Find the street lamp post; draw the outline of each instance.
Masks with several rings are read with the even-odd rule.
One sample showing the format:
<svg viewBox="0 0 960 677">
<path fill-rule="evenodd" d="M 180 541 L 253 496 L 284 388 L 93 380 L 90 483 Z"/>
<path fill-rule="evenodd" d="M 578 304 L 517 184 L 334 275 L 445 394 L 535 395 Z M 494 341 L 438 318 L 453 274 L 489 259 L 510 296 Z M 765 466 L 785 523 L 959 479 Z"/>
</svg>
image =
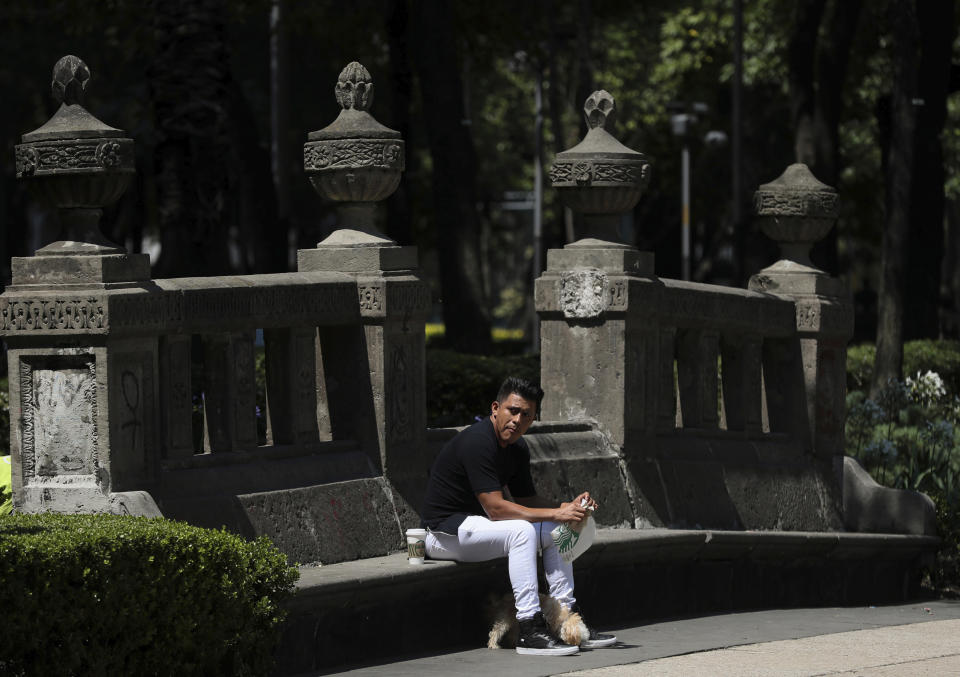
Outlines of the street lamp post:
<svg viewBox="0 0 960 677">
<path fill-rule="evenodd" d="M 681 194 L 681 272 L 682 280 L 691 280 L 691 241 L 690 218 L 690 152 L 689 141 L 701 116 L 707 113 L 708 107 L 705 103 L 699 102 L 688 103 L 672 102 L 667 107 L 671 114 L 671 127 L 673 134 L 681 140 L 681 181 L 682 185 Z"/>
</svg>

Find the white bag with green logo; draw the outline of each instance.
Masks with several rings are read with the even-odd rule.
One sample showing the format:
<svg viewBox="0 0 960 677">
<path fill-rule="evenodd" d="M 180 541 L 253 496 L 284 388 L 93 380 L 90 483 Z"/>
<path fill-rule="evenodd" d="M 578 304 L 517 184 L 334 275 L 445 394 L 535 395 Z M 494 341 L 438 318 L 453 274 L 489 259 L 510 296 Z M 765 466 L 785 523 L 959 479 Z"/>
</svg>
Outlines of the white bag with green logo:
<svg viewBox="0 0 960 677">
<path fill-rule="evenodd" d="M 591 546 L 596 536 L 596 526 L 592 515 L 588 514 L 581 522 L 572 524 L 562 524 L 551 531 L 551 536 L 562 559 L 566 562 L 572 562 Z"/>
</svg>

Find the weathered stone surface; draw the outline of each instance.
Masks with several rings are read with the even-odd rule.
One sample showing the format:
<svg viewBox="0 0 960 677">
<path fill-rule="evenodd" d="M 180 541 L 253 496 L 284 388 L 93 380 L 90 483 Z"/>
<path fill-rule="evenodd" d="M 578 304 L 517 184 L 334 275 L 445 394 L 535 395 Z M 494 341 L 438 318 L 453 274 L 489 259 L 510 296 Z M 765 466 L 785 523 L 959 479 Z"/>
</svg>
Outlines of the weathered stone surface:
<svg viewBox="0 0 960 677">
<path fill-rule="evenodd" d="M 550 249 L 547 253 L 547 270 L 552 271 L 562 271 L 585 268 L 601 270 L 608 273 L 623 273 L 648 276 L 654 274 L 654 256 L 652 252 L 644 252 L 633 249 L 628 249 L 592 247 L 576 248 Z"/>
<path fill-rule="evenodd" d="M 891 489 L 877 484 L 854 458 L 843 456 L 843 504 L 844 526 L 847 530 L 857 532 L 910 534 L 936 536 L 936 526 L 935 505 L 929 497 L 920 492 Z"/>
<path fill-rule="evenodd" d="M 759 529 L 789 531 L 830 531 L 842 528 L 838 491 L 833 482 L 833 470 L 813 463 L 795 443 L 781 444 L 769 442 L 762 436 L 749 440 L 727 435 L 715 438 L 699 436 L 679 435 L 654 439 L 645 455 L 627 454 L 627 468 L 637 481 L 640 493 L 649 504 L 662 524 L 674 528 Z"/>
<path fill-rule="evenodd" d="M 377 271 L 411 270 L 417 268 L 417 256 L 415 247 L 386 246 L 388 247 L 328 247 L 321 249 L 298 250 L 298 270 L 305 272 L 327 270 L 334 270 L 352 273 Z"/>
<path fill-rule="evenodd" d="M 621 468 L 621 459 L 597 431 L 529 434 L 525 436 L 531 452 L 531 468 L 538 494 L 559 501 L 567 501 L 587 490 L 600 504 L 594 516 L 598 525 L 605 526 L 634 527 L 635 517 Z"/>
<path fill-rule="evenodd" d="M 387 554 L 401 548 L 402 533 L 391 492 L 384 479 L 357 480 L 289 490 L 242 495 L 237 498 L 257 533 L 267 535 L 294 562 L 320 562 L 325 564 Z"/>
<path fill-rule="evenodd" d="M 103 288 L 112 283 L 150 280 L 150 268 L 149 257 L 145 254 L 128 254 L 124 253 L 99 256 L 49 256 L 15 257 L 11 259 L 13 285 L 7 287 L 7 291 L 18 291 L 24 285 L 44 285 L 39 288 L 33 287 L 34 291 L 55 291 L 54 287 L 46 285 L 79 284 L 89 284 Z"/>
</svg>

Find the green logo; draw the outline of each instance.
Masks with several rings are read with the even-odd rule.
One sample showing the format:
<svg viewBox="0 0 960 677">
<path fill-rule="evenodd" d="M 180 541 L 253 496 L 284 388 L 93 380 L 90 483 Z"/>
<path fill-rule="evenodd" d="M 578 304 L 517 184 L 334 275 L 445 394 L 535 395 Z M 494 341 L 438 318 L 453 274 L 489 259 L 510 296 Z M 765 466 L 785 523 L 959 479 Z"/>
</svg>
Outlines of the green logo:
<svg viewBox="0 0 960 677">
<path fill-rule="evenodd" d="M 571 529 L 568 526 L 560 529 L 558 534 L 554 537 L 554 541 L 559 553 L 563 554 L 573 550 L 580 538 L 580 533 Z"/>
</svg>

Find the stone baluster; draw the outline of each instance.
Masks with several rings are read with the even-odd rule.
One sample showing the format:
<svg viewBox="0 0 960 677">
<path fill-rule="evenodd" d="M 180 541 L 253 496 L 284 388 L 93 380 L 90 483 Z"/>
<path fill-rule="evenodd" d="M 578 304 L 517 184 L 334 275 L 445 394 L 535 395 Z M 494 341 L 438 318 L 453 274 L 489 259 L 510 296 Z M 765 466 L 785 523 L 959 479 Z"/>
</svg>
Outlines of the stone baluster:
<svg viewBox="0 0 960 677">
<path fill-rule="evenodd" d="M 755 194 L 755 209 L 763 231 L 780 245 L 781 260 L 750 278 L 749 289 L 789 296 L 795 303 L 797 341 L 768 341 L 763 348 L 763 370 L 771 430 L 782 430 L 799 434 L 813 454 L 826 461 L 843 454 L 846 346 L 853 332 L 853 312 L 849 291 L 843 282 L 814 267 L 809 258 L 809 249 L 833 227 L 837 214 L 837 192 L 818 181 L 804 164 L 793 164 L 773 182 L 761 186 Z M 805 398 L 796 397 L 798 382 L 804 383 Z"/>
<path fill-rule="evenodd" d="M 331 439 L 328 420 L 325 411 L 318 417 L 317 396 L 318 377 L 316 353 L 316 329 L 297 327 L 264 330 L 266 368 L 267 444 L 274 445 L 296 444 L 301 445 Z"/>
<path fill-rule="evenodd" d="M 613 97 L 603 90 L 592 93 L 583 107 L 590 129 L 581 143 L 557 156 L 549 175 L 564 204 L 573 209 L 579 220 L 577 241 L 548 252 L 546 272 L 536 281 L 536 306 L 541 322 L 541 380 L 545 393 L 541 416 L 547 420 L 592 419 L 619 446 L 632 434 L 646 435 L 655 428 L 662 380 L 657 371 L 662 339 L 656 323 L 656 305 L 663 285 L 653 277 L 654 256 L 622 241 L 618 232 L 623 217 L 640 199 L 649 177 L 649 164 L 645 156 L 624 146 L 611 134 L 616 109 Z"/>
<path fill-rule="evenodd" d="M 203 415 L 204 423 L 203 452 L 220 452 L 254 449 L 257 445 L 254 356 L 255 331 L 249 330 L 240 332 L 203 334 L 203 364 L 204 374 Z"/>
<path fill-rule="evenodd" d="M 721 342 L 722 387 L 726 420 L 728 430 L 759 434 L 762 428 L 762 360 L 761 356 L 762 340 L 759 335 L 731 334 L 722 335 Z"/>
<path fill-rule="evenodd" d="M 63 238 L 41 248 L 33 256 L 12 258 L 12 283 L 0 297 L 0 333 L 9 348 L 12 473 L 15 507 L 27 511 L 52 510 L 64 512 L 125 511 L 157 514 L 149 496 L 133 506 L 131 495 L 118 493 L 146 488 L 155 480 L 158 451 L 158 338 L 147 329 L 123 330 L 121 326 L 160 322 L 132 308 L 149 293 L 149 260 L 145 254 L 131 254 L 105 239 L 98 227 L 103 208 L 120 198 L 134 175 L 133 141 L 87 112 L 81 101 L 92 74 L 76 56 L 65 56 L 54 66 L 52 88 L 60 107 L 46 124 L 24 136 L 15 149 L 17 178 L 26 182 L 37 200 L 57 209 Z"/>
<path fill-rule="evenodd" d="M 674 363 L 676 352 L 677 328 L 662 325 L 659 332 L 660 339 L 656 378 L 658 385 L 658 399 L 656 405 L 657 414 L 656 429 L 662 432 L 671 431 L 677 427 L 678 397 Z"/>
<path fill-rule="evenodd" d="M 677 350 L 678 386 L 683 427 L 715 429 L 718 425 L 718 399 L 717 363 L 719 352 L 719 332 L 702 329 L 686 329 L 678 333 Z"/>
<path fill-rule="evenodd" d="M 424 324 L 430 308 L 430 290 L 417 274 L 417 248 L 399 245 L 376 229 L 377 204 L 392 194 L 398 185 L 404 165 L 404 143 L 399 133 L 380 124 L 369 112 L 375 89 L 369 71 L 354 61 L 342 70 L 334 92 L 342 110 L 336 120 L 324 129 L 309 133 L 304 149 L 304 168 L 316 191 L 325 199 L 337 203 L 338 229 L 312 249 L 298 251 L 299 271 L 339 271 L 352 275 L 357 282 L 359 326 L 324 328 L 319 335 L 320 370 L 323 374 L 322 390 L 333 438 L 355 438 L 369 454 L 374 467 L 389 477 L 417 506 L 429 465 L 424 445 L 426 426 L 425 393 Z"/>
<path fill-rule="evenodd" d="M 191 359 L 191 335 L 172 334 L 161 337 L 160 344 L 160 371 L 161 415 L 163 434 L 163 458 L 174 459 L 190 458 L 195 452 L 192 421 L 193 415 Z"/>
</svg>

